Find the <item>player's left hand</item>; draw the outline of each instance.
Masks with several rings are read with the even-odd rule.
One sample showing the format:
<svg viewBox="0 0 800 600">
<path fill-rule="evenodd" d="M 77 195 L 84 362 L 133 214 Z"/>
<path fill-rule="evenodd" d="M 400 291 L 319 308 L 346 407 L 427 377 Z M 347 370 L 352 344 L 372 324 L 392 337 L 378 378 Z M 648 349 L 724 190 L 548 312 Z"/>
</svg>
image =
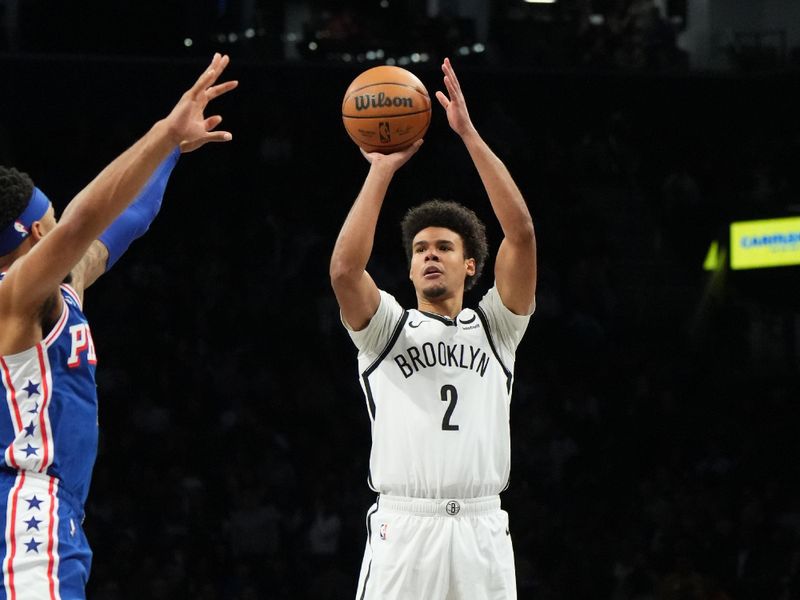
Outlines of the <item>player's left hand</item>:
<svg viewBox="0 0 800 600">
<path fill-rule="evenodd" d="M 441 67 L 444 74 L 444 83 L 447 90 L 447 96 L 441 91 L 436 91 L 436 97 L 444 109 L 450 126 L 458 135 L 462 136 L 472 130 L 474 130 L 474 127 L 469 116 L 464 96 L 457 78 L 449 59 L 445 58 Z"/>
<path fill-rule="evenodd" d="M 216 53 L 210 65 L 200 76 L 192 87 L 184 94 L 165 120 L 171 135 L 180 146 L 181 152 L 190 152 L 210 142 L 223 142 L 232 140 L 232 133 L 225 131 L 214 131 L 223 119 L 219 114 L 206 118 L 204 114 L 206 107 L 210 101 L 234 89 L 239 84 L 235 80 L 217 84 L 217 80 L 229 63 L 229 56 Z"/>
</svg>

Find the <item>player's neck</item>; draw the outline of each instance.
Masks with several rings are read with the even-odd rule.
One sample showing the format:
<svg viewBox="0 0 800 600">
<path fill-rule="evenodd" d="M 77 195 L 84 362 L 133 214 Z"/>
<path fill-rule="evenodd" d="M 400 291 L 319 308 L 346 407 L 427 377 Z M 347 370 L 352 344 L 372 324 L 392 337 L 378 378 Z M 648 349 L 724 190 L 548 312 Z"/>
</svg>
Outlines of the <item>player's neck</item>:
<svg viewBox="0 0 800 600">
<path fill-rule="evenodd" d="M 441 316 L 453 319 L 462 311 L 463 298 L 453 297 L 434 301 L 424 298 L 418 298 L 418 311 L 423 312 L 432 313 Z"/>
</svg>

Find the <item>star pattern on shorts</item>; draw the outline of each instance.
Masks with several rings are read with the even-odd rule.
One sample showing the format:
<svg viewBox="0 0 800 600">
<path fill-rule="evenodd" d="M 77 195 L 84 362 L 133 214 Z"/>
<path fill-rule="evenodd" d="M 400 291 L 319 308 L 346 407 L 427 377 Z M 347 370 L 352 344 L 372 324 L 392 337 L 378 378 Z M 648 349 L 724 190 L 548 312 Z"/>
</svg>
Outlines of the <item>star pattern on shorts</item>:
<svg viewBox="0 0 800 600">
<path fill-rule="evenodd" d="M 39 406 L 38 402 L 35 402 L 33 408 L 27 412 L 31 414 L 38 414 L 39 410 Z"/>
<path fill-rule="evenodd" d="M 33 437 L 35 429 L 35 423 L 36 422 L 32 421 L 29 425 L 24 428 L 25 433 L 26 431 L 26 436 L 24 437 Z"/>
<path fill-rule="evenodd" d="M 39 500 L 35 495 L 32 498 L 24 500 L 29 503 L 28 511 L 29 510 L 36 509 L 40 509 L 40 506 L 43 500 Z"/>
<path fill-rule="evenodd" d="M 26 447 L 24 450 L 26 457 L 28 457 L 32 455 L 38 455 L 38 448 L 34 447 L 29 444 L 28 443 Z"/>
<path fill-rule="evenodd" d="M 35 383 L 29 379 L 27 385 L 23 388 L 27 393 L 29 398 L 35 395 L 40 395 L 39 389 L 40 383 Z"/>
<path fill-rule="evenodd" d="M 34 529 L 39 532 L 39 524 L 42 523 L 42 520 L 38 520 L 34 517 L 31 517 L 31 519 L 27 521 L 23 521 L 26 523 L 27 527 L 27 531 Z"/>
<path fill-rule="evenodd" d="M 33 552 L 38 553 L 38 546 L 41 545 L 41 542 L 37 542 L 34 538 L 31 538 L 30 541 L 26 542 L 25 544 L 27 548 L 26 553 Z"/>
</svg>

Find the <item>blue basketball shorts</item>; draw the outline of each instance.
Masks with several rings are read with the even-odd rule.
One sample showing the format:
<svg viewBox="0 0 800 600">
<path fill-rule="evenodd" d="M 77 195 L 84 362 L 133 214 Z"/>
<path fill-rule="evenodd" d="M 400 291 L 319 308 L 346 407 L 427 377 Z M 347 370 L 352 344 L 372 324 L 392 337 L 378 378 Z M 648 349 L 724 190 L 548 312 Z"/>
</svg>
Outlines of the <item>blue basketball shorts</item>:
<svg viewBox="0 0 800 600">
<path fill-rule="evenodd" d="M 0 541 L 0 558 L 2 562 L 0 600 L 86 600 L 85 589 L 89 576 L 92 555 L 82 528 L 82 510 L 70 493 L 60 487 L 58 478 L 28 471 L 14 471 L 0 468 L 0 514 L 3 518 L 3 537 Z"/>
</svg>

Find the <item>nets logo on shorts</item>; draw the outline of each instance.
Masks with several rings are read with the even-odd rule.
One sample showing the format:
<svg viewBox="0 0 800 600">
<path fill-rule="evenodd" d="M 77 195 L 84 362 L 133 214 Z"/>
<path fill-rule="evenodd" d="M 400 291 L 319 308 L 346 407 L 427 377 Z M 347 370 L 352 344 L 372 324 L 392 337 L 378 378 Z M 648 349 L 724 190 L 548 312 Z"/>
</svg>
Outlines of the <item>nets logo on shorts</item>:
<svg viewBox="0 0 800 600">
<path fill-rule="evenodd" d="M 448 515 L 453 516 L 457 515 L 460 511 L 460 504 L 456 501 L 449 501 L 445 506 L 445 510 Z"/>
</svg>

